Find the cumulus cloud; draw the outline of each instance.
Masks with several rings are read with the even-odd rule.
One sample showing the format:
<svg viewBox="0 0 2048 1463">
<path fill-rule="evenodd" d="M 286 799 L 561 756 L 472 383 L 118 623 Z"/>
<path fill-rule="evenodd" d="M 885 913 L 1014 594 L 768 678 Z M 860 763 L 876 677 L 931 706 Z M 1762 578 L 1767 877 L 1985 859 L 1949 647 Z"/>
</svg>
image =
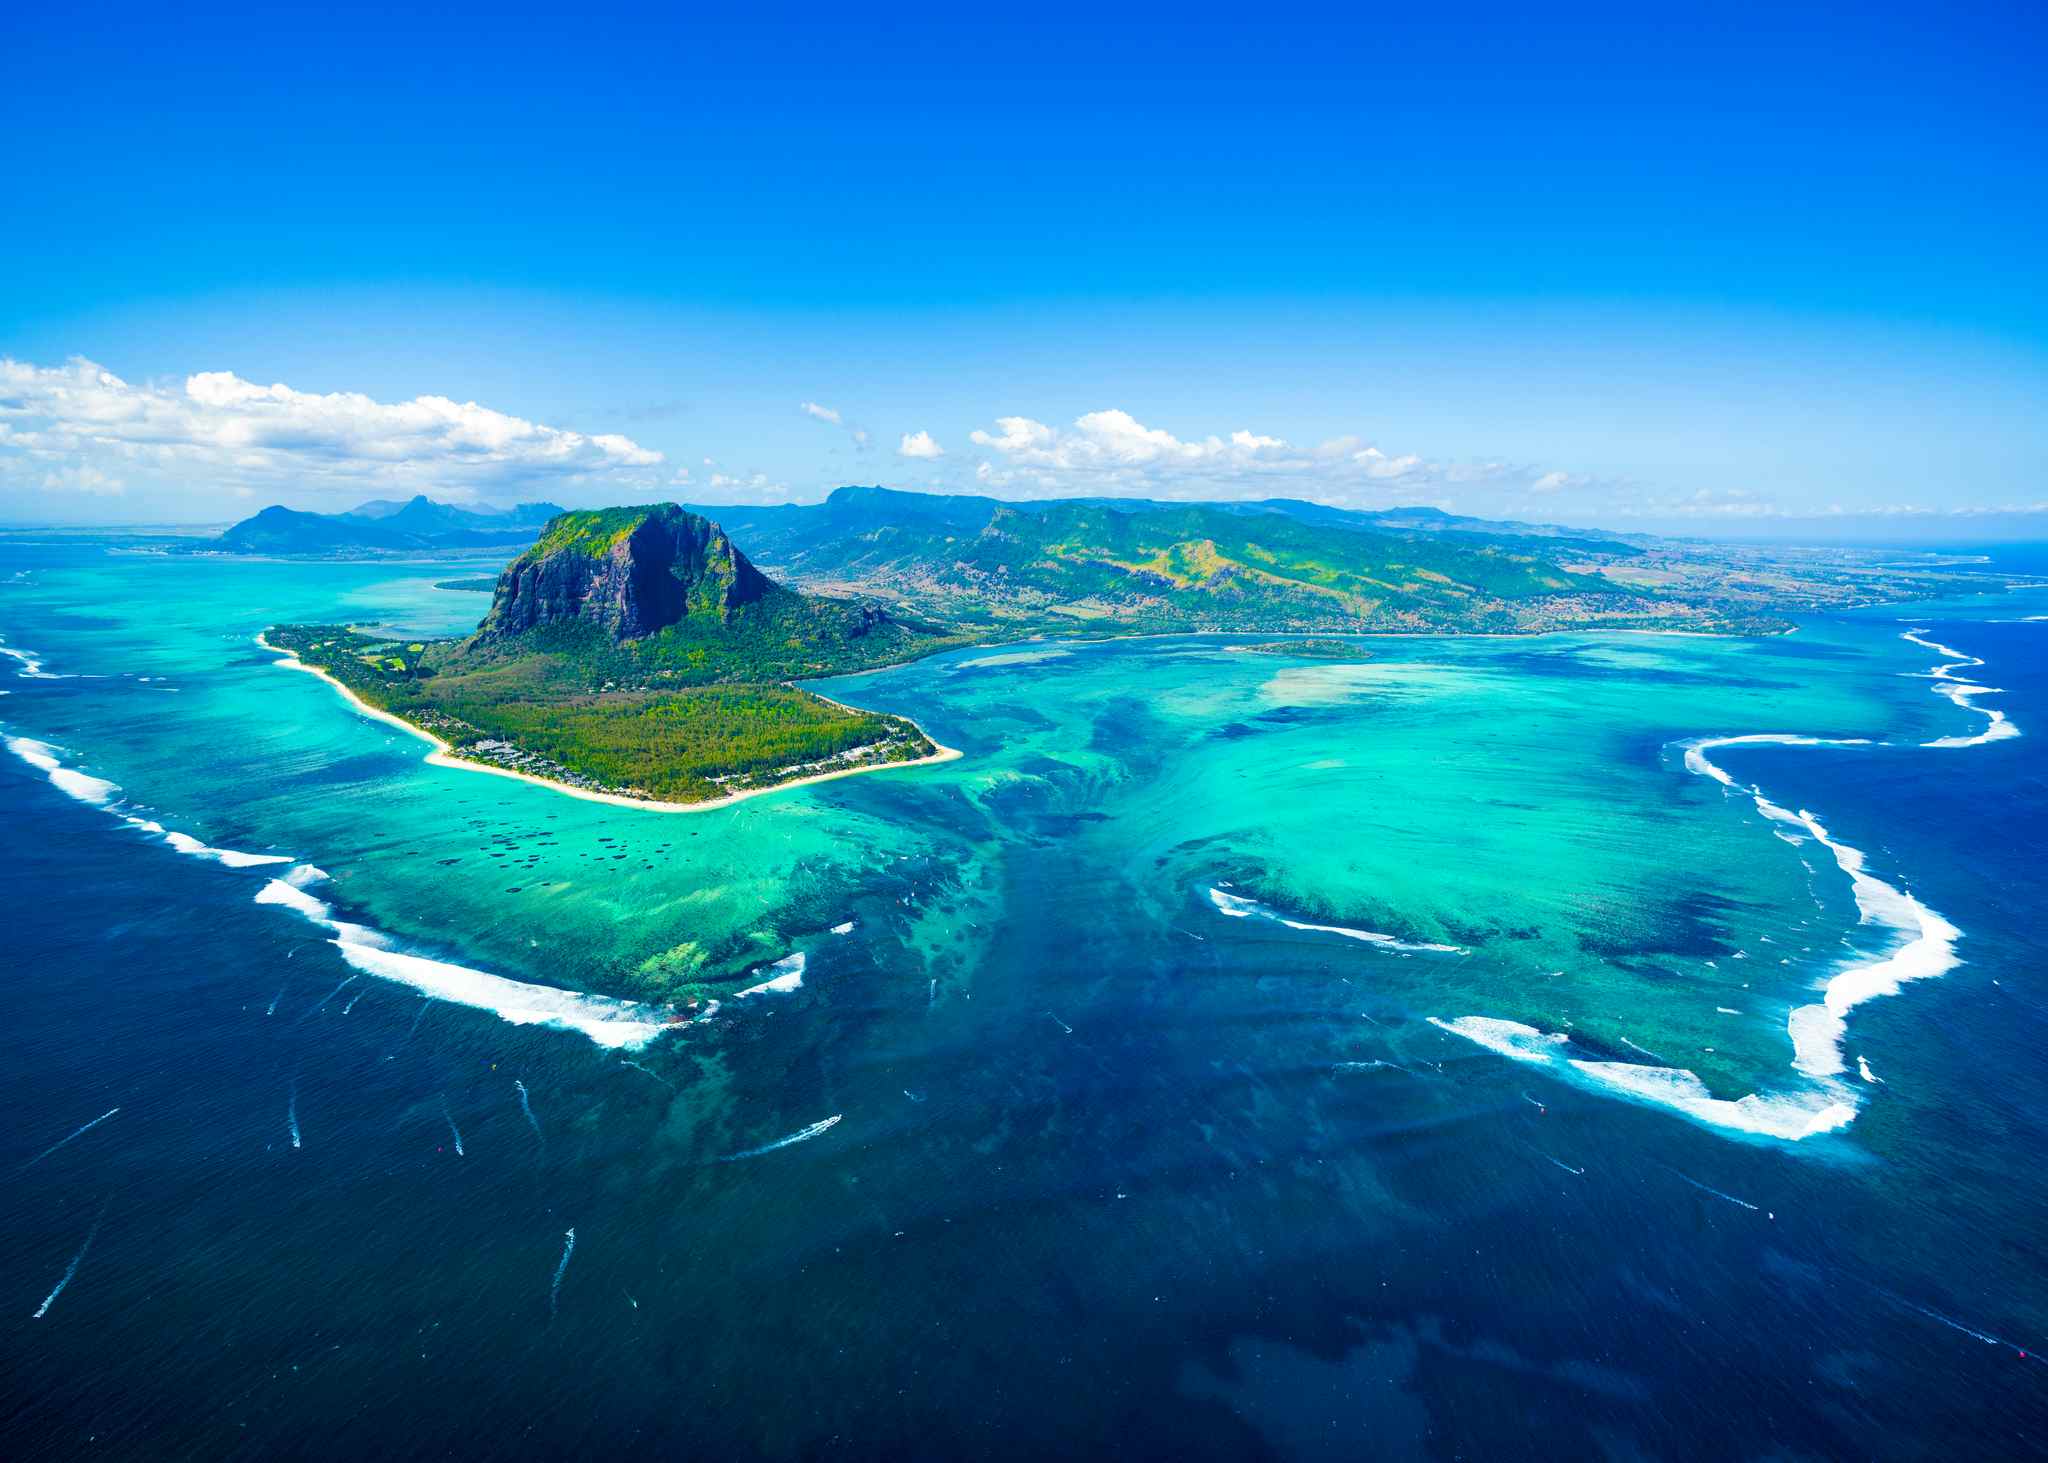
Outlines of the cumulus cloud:
<svg viewBox="0 0 2048 1463">
<path fill-rule="evenodd" d="M 897 453 L 901 457 L 913 459 L 935 459 L 944 455 L 943 449 L 933 438 L 928 431 L 922 430 L 913 433 L 903 433 Z"/>
<path fill-rule="evenodd" d="M 197 373 L 174 385 L 131 384 L 87 359 L 52 368 L 0 357 L 0 466 L 46 473 L 49 486 L 113 492 L 130 476 L 204 478 L 227 488 L 434 490 L 456 497 L 593 479 L 640 483 L 664 458 L 622 435 L 571 432 L 437 395 L 385 403 L 359 393 L 308 393 L 281 384 L 259 385 L 225 371 Z"/>
<path fill-rule="evenodd" d="M 1110 409 L 1085 413 L 1064 429 L 1022 415 L 997 418 L 993 430 L 973 430 L 969 440 L 988 454 L 976 465 L 976 480 L 989 487 L 1035 497 L 1077 492 L 1105 495 L 1180 497 L 1252 497 L 1309 494 L 1327 501 L 1359 504 L 1414 500 L 1419 492 L 1459 484 L 1550 491 L 1568 479 L 1501 462 L 1431 462 L 1415 454 L 1393 455 L 1355 435 L 1338 436 L 1311 447 L 1245 428 L 1188 439 L 1141 422 L 1127 411 Z"/>
</svg>

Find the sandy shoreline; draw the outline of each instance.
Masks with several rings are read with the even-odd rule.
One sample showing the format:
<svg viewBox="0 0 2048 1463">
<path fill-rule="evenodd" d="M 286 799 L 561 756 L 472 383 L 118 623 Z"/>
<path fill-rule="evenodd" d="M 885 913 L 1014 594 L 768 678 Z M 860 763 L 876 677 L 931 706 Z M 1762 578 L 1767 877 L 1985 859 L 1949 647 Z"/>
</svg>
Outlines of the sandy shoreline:
<svg viewBox="0 0 2048 1463">
<path fill-rule="evenodd" d="M 275 665 L 311 674 L 330 686 L 361 715 L 387 723 L 433 745 L 434 750 L 424 759 L 428 765 L 489 774 L 529 783 L 572 797 L 644 811 L 667 813 L 693 813 L 715 811 L 757 796 L 860 774 L 928 765 L 960 759 L 962 752 L 939 744 L 915 722 L 908 720 L 936 749 L 932 755 L 914 760 L 846 768 L 802 777 L 768 787 L 733 792 L 714 799 L 691 803 L 676 803 L 580 789 L 544 777 L 473 761 L 455 755 L 452 744 L 399 716 L 368 704 L 332 675 L 271 644 L 260 632 L 254 639 L 261 648 L 284 657 Z M 837 707 L 862 714 L 874 714 L 822 696 L 818 697 Z"/>
</svg>

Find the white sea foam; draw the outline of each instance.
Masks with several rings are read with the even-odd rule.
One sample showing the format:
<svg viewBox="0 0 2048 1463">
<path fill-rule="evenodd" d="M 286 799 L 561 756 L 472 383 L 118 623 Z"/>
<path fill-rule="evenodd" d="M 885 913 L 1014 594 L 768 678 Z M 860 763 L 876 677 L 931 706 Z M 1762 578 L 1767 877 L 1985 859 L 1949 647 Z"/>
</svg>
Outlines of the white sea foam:
<svg viewBox="0 0 2048 1463">
<path fill-rule="evenodd" d="M 1881 1084 L 1885 1080 L 1875 1075 L 1869 1065 L 1867 1059 L 1859 1055 L 1857 1062 L 1859 1074 L 1866 1083 Z"/>
<path fill-rule="evenodd" d="M 850 919 L 832 927 L 829 932 L 834 935 L 844 935 L 850 933 L 855 927 L 855 921 Z"/>
<path fill-rule="evenodd" d="M 160 833 L 164 841 L 180 853 L 211 859 L 229 867 L 242 868 L 293 862 L 290 855 L 253 854 L 235 850 L 209 846 L 189 835 L 172 830 Z"/>
<path fill-rule="evenodd" d="M 262 904 L 275 904 L 290 908 L 316 923 L 326 923 L 331 915 L 330 906 L 297 887 L 287 879 L 269 880 L 255 896 L 255 902 Z"/>
<path fill-rule="evenodd" d="M 396 949 L 389 937 L 368 927 L 336 919 L 330 906 L 296 885 L 291 874 L 268 881 L 255 897 L 257 903 L 280 905 L 334 934 L 333 941 L 346 961 L 358 971 L 407 985 L 430 997 L 490 1012 L 515 1025 L 539 1024 L 580 1031 L 597 1045 L 615 1049 L 635 1049 L 655 1038 L 672 1015 L 661 1007 L 527 983 Z"/>
<path fill-rule="evenodd" d="M 1570 1058 L 1570 1037 L 1499 1018 L 1469 1016 L 1452 1020 L 1430 1017 L 1431 1024 L 1519 1062 L 1544 1068 L 1554 1075 L 1601 1092 L 1679 1111 L 1713 1126 L 1784 1139 L 1799 1139 L 1843 1125 L 1854 1118 L 1855 1107 L 1800 1095 L 1747 1096 L 1733 1101 L 1715 1098 L 1695 1074 L 1683 1069 Z"/>
<path fill-rule="evenodd" d="M 15 660 L 21 668 L 15 673 L 19 678 L 42 680 L 68 679 L 72 677 L 46 672 L 43 668 L 43 663 L 39 654 L 0 644 L 0 654 Z"/>
<path fill-rule="evenodd" d="M 1452 1020 L 1430 1017 L 1430 1023 L 1514 1060 L 1536 1064 L 1548 1064 L 1555 1060 L 1556 1050 L 1569 1040 L 1564 1034 L 1548 1034 L 1526 1025 L 1508 1020 L 1478 1016 L 1469 1016 Z"/>
<path fill-rule="evenodd" d="M 1565 1054 L 1568 1037 L 1493 1018 L 1430 1019 L 1438 1026 L 1499 1053 L 1626 1097 L 1677 1111 L 1711 1126 L 1792 1141 L 1838 1130 L 1854 1121 L 1862 1096 L 1843 1080 L 1847 1014 L 1866 1001 L 1896 993 L 1909 981 L 1936 977 L 1955 967 L 1959 928 L 1906 891 L 1870 872 L 1863 851 L 1834 838 L 1811 811 L 1786 809 L 1753 785 L 1740 784 L 1709 754 L 1720 747 L 1752 745 L 1827 746 L 1873 745 L 1864 738 L 1817 738 L 1785 732 L 1697 738 L 1683 744 L 1686 769 L 1749 797 L 1761 817 L 1797 829 L 1828 850 L 1849 880 L 1861 923 L 1891 931 L 1897 941 L 1883 957 L 1854 961 L 1832 975 L 1822 987 L 1822 1000 L 1792 1009 L 1786 1022 L 1795 1068 L 1805 1086 L 1729 1099 L 1716 1097 L 1694 1072 L 1681 1068 L 1573 1058 Z M 1983 661 L 1909 631 L 1903 638 L 1948 658 L 1930 674 L 1950 701 L 1991 718 L 1986 730 L 1973 738 L 1945 737 L 1924 746 L 1969 746 L 2019 734 L 2004 715 L 1972 704 L 1970 696 L 1992 694 L 1994 689 L 1961 680 L 1955 672 Z M 1867 1084 L 1880 1081 L 1860 1056 L 1857 1069 Z"/>
<path fill-rule="evenodd" d="M 1262 918 L 1302 932 L 1331 934 L 1369 944 L 1381 949 L 1409 953 L 1465 954 L 1464 949 L 1453 945 L 1403 941 L 1391 935 L 1348 927 L 1316 924 L 1293 920 L 1259 901 L 1226 892 L 1220 888 L 1211 888 L 1208 892 L 1212 904 L 1223 915 L 1235 918 Z"/>
<path fill-rule="evenodd" d="M 771 973 L 770 978 L 735 993 L 735 999 L 770 993 L 787 993 L 802 987 L 807 962 L 805 954 L 800 951 L 766 967 Z"/>
<path fill-rule="evenodd" d="M 1903 632 L 1901 638 L 1948 658 L 1946 663 L 1935 668 L 1928 676 L 1938 683 L 1933 689 L 1959 708 L 1987 717 L 1987 727 L 1973 736 L 1954 735 L 1937 738 L 1921 744 L 1931 748 L 1967 748 L 2020 736 L 2020 729 L 1999 709 L 1975 705 L 1971 698 L 1979 695 L 2000 694 L 1999 688 L 1987 686 L 1964 679 L 1955 673 L 1962 669 L 1983 666 L 1984 660 L 1925 637 L 1924 631 Z"/>
<path fill-rule="evenodd" d="M 60 749 L 48 743 L 25 737 L 13 737 L 6 740 L 8 750 L 25 762 L 43 772 L 48 780 L 61 791 L 82 802 L 97 806 L 106 806 L 120 792 L 117 784 L 63 766 L 59 759 Z"/>
</svg>

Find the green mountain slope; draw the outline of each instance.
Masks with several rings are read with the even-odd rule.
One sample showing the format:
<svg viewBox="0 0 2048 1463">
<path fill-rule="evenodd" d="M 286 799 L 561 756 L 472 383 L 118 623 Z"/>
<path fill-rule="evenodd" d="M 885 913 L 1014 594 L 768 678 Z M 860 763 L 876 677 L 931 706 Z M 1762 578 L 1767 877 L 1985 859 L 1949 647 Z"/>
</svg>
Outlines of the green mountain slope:
<svg viewBox="0 0 2048 1463">
<path fill-rule="evenodd" d="M 1518 525 L 1488 525 L 1415 510 L 1376 516 L 1284 500 L 1247 504 L 1175 504 L 1080 501 L 1020 504 L 849 487 L 818 506 L 743 510 L 727 515 L 736 532 L 801 584 L 891 596 L 968 624 L 1009 631 L 1086 623 L 1102 628 L 1369 631 L 1519 631 L 1602 625 L 1742 629 L 1718 611 L 1618 583 L 1588 569 L 1638 556 L 1635 545 Z"/>
</svg>

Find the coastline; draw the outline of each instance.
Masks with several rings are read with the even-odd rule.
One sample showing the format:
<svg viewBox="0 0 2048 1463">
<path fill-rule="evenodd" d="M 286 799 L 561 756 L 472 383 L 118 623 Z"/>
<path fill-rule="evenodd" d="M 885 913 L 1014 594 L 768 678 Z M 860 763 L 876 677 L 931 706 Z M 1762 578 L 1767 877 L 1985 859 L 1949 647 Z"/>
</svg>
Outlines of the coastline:
<svg viewBox="0 0 2048 1463">
<path fill-rule="evenodd" d="M 393 726 L 431 744 L 434 749 L 423 759 L 428 765 L 489 774 L 524 782 L 583 800 L 660 813 L 693 813 L 715 811 L 755 797 L 860 774 L 949 762 L 965 755 L 936 741 L 921 726 L 905 717 L 936 749 L 932 755 L 914 760 L 847 768 L 801 777 L 767 787 L 742 790 L 701 802 L 679 803 L 581 789 L 539 776 L 461 758 L 449 742 L 395 714 L 368 704 L 331 674 L 272 644 L 259 632 L 254 643 L 281 658 L 273 665 L 310 674 L 328 684 L 358 713 Z M 848 711 L 863 712 L 828 697 L 819 698 Z"/>
</svg>

